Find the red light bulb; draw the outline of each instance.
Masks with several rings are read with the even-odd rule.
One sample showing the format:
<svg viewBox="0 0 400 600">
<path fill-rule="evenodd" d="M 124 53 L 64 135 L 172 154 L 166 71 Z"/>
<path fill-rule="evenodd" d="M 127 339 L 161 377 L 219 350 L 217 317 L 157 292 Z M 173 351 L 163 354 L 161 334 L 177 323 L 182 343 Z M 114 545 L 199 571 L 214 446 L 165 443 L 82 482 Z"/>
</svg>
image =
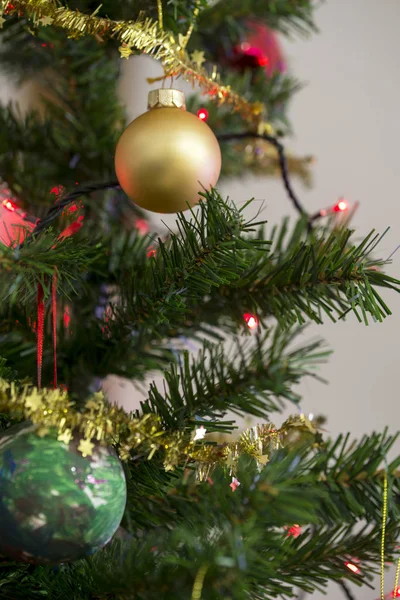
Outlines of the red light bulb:
<svg viewBox="0 0 400 600">
<path fill-rule="evenodd" d="M 336 212 L 342 212 L 348 209 L 348 205 L 346 201 L 342 199 L 334 206 L 333 211 Z"/>
<path fill-rule="evenodd" d="M 293 537 L 295 538 L 302 534 L 302 529 L 300 525 L 296 524 L 290 527 L 285 527 L 285 528 L 287 531 L 287 537 Z"/>
<path fill-rule="evenodd" d="M 61 185 L 55 185 L 57 186 L 53 186 L 50 191 L 50 194 L 54 194 L 57 198 L 62 194 L 63 194 L 65 188 Z"/>
<path fill-rule="evenodd" d="M 68 306 L 66 306 L 63 315 L 63 321 L 65 329 L 67 329 L 69 328 L 70 320 L 71 322 L 70 310 Z"/>
<path fill-rule="evenodd" d="M 345 562 L 345 566 L 351 571 L 356 574 L 358 574 L 360 571 L 359 567 L 353 563 L 349 562 Z"/>
<path fill-rule="evenodd" d="M 208 116 L 208 112 L 205 108 L 201 108 L 197 111 L 197 115 L 200 120 L 205 121 L 207 120 Z"/>
<path fill-rule="evenodd" d="M 10 211 L 13 212 L 15 211 L 17 207 L 16 204 L 9 199 L 4 199 L 2 205 Z"/>
<path fill-rule="evenodd" d="M 267 66 L 269 64 L 269 60 L 268 57 L 264 56 L 258 58 L 258 62 L 260 66 Z"/>
<path fill-rule="evenodd" d="M 253 314 L 249 313 L 244 313 L 243 317 L 248 327 L 248 328 L 252 330 L 257 328 L 259 322 L 257 316 Z"/>
<path fill-rule="evenodd" d="M 144 219 L 138 218 L 134 224 L 134 225 L 140 235 L 146 235 L 149 231 L 149 226 L 146 220 Z"/>
</svg>

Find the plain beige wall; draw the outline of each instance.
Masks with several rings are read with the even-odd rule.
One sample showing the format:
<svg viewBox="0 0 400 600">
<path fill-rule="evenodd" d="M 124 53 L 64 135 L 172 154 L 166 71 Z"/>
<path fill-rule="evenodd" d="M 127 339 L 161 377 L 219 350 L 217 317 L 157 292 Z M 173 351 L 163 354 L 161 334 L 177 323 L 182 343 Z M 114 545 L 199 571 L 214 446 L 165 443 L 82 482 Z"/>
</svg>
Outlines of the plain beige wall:
<svg viewBox="0 0 400 600">
<path fill-rule="evenodd" d="M 315 184 L 312 190 L 304 190 L 296 183 L 297 190 L 309 212 L 331 205 L 343 194 L 350 202 L 360 201 L 361 205 L 354 221 L 360 236 L 375 228 L 381 232 L 390 224 L 391 229 L 378 251 L 379 257 L 387 257 L 400 242 L 399 153 L 400 125 L 399 112 L 400 78 L 398 63 L 400 52 L 400 0 L 329 0 L 315 13 L 321 33 L 308 40 L 283 41 L 292 72 L 308 85 L 293 99 L 290 114 L 296 135 L 289 146 L 300 154 L 312 153 L 318 158 L 314 168 Z M 330 382 L 327 387 L 309 380 L 300 386 L 305 399 L 302 404 L 303 412 L 324 413 L 328 418 L 328 430 L 333 435 L 346 430 L 357 436 L 389 426 L 392 431 L 399 429 L 400 405 L 398 398 L 398 358 L 400 315 L 400 295 L 383 293 L 394 314 L 382 324 L 360 325 L 353 316 L 345 323 L 309 327 L 309 337 L 322 336 L 335 351 L 330 363 L 321 369 L 321 374 Z M 224 181 L 220 190 L 239 203 L 251 197 L 266 201 L 265 217 L 272 223 L 280 220 L 283 215 L 293 213 L 280 182 L 259 178 Z M 159 66 L 146 57 L 124 61 L 124 77 L 121 83 L 121 93 L 132 119 L 145 110 L 147 91 L 145 77 L 159 72 Z M 112 396 L 129 408 L 137 406 L 138 394 L 130 384 L 115 380 L 105 384 Z M 378 587 L 374 590 L 353 588 L 356 600 L 374 600 L 379 596 Z M 0 96 L 4 99 L 14 96 L 15 90 L 3 77 L 0 81 Z M 400 251 L 387 271 L 400 277 Z M 328 596 L 331 600 L 342 597 L 339 587 L 331 585 Z M 386 588 L 389 593 L 394 578 L 388 575 Z M 314 594 L 314 600 L 326 598 L 320 594 Z M 27 96 L 25 92 L 21 95 L 25 104 Z"/>
</svg>

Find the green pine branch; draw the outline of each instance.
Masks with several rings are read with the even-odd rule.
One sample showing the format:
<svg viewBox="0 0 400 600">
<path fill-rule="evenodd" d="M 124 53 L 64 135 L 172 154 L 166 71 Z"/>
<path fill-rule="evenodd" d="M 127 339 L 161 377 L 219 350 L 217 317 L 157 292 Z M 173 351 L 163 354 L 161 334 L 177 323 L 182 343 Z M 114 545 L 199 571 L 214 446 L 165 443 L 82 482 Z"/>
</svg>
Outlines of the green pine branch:
<svg viewBox="0 0 400 600">
<path fill-rule="evenodd" d="M 71 325 L 73 335 L 61 340 L 58 350 L 72 369 L 78 355 L 84 369 L 99 376 L 107 375 L 105 358 L 110 360 L 110 373 L 137 376 L 136 364 L 140 364 L 140 372 L 144 374 L 147 365 L 154 369 L 155 362 L 148 350 L 157 345 L 170 356 L 169 340 L 184 337 L 200 340 L 209 334 L 216 338 L 224 331 L 235 334 L 246 331 L 243 313 L 254 312 L 262 322 L 273 316 L 285 327 L 310 319 L 320 324 L 325 314 L 333 320 L 344 317 L 350 311 L 367 323 L 369 316 L 380 321 L 391 312 L 377 290 L 381 287 L 398 291 L 400 282 L 381 271 L 385 262 L 372 259 L 371 254 L 380 237 L 369 234 L 359 245 L 352 244 L 352 231 L 324 229 L 308 234 L 306 221 L 300 221 L 289 236 L 287 223 L 269 235 L 264 231 L 253 232 L 260 224 L 244 219 L 242 210 L 225 201 L 214 191 L 206 194 L 207 202 L 202 202 L 197 213 L 178 215 L 177 232 L 155 245 L 156 256 L 147 256 L 150 239 L 133 233 L 114 237 L 114 230 L 106 237 L 100 237 L 92 221 L 71 239 L 56 244 L 56 236 L 50 232 L 38 237 L 34 242 L 26 242 L 19 251 L 3 247 L 0 275 L 5 316 L 11 301 L 22 308 L 34 300 L 38 281 L 44 282 L 47 295 L 50 285 L 43 280 L 57 269 L 59 276 L 59 292 L 72 300 L 75 317 Z M 96 311 L 101 288 L 111 285 L 112 294 L 107 303 L 111 317 L 106 327 Z M 93 347 L 102 348 L 101 359 L 91 360 Z M 9 278 L 10 269 L 19 275 L 15 280 Z M 76 304 L 73 294 L 77 294 L 82 301 Z"/>
<path fill-rule="evenodd" d="M 121 286 L 122 302 L 121 318 L 133 318 L 131 322 L 133 326 L 141 326 L 145 321 L 148 328 L 151 320 L 153 328 L 165 323 L 170 327 L 178 327 L 185 317 L 189 306 L 210 294 L 212 289 L 238 280 L 249 264 L 249 257 L 254 257 L 268 246 L 269 242 L 261 237 L 251 239 L 245 236 L 259 225 L 251 220 L 246 221 L 243 216 L 244 207 L 238 209 L 232 203 L 226 202 L 214 191 L 204 194 L 207 201 L 201 203 L 198 212 L 191 211 L 189 219 L 184 212 L 179 214 L 176 224 L 178 234 L 172 233 L 166 242 L 159 240 L 156 257 L 149 262 L 146 269 L 139 273 L 128 273 Z"/>
<path fill-rule="evenodd" d="M 287 223 L 272 233 L 273 249 L 263 259 L 256 261 L 236 286 L 222 286 L 198 310 L 206 314 L 210 311 L 215 314 L 222 310 L 226 316 L 229 311 L 228 306 L 237 306 L 244 310 L 252 310 L 260 317 L 273 315 L 283 327 L 297 322 L 302 324 L 307 318 L 321 324 L 324 315 L 334 321 L 352 311 L 359 320 L 368 324 L 368 315 L 379 322 L 392 313 L 376 289 L 382 287 L 399 292 L 399 281 L 383 272 L 384 261 L 372 258 L 371 253 L 383 237 L 371 232 L 360 244 L 354 245 L 351 239 L 353 232 L 346 229 L 333 230 L 325 229 L 317 231 L 312 235 L 307 234 L 307 223 L 300 220 L 286 243 Z"/>
<path fill-rule="evenodd" d="M 178 330 L 185 333 L 201 325 L 233 328 L 243 324 L 243 313 L 254 311 L 261 320 L 273 315 L 283 325 L 288 326 L 297 322 L 304 323 L 307 318 L 321 324 L 324 315 L 334 321 L 352 311 L 360 321 L 368 322 L 368 315 L 379 321 L 392 313 L 376 289 L 380 287 L 399 291 L 399 281 L 382 272 L 385 262 L 371 258 L 371 253 L 381 238 L 372 232 L 358 245 L 353 244 L 351 238 L 353 232 L 346 229 L 321 229 L 310 235 L 305 220 L 300 220 L 289 236 L 287 222 L 278 230 L 273 231 L 269 240 L 265 234 L 244 237 L 256 224 L 241 222 L 241 211 L 225 203 L 214 192 L 200 208 L 200 214 L 189 221 L 183 216 L 179 217 L 180 236 L 172 233 L 167 245 L 162 244 L 152 272 L 148 269 L 143 275 L 143 280 L 136 278 L 126 282 L 124 312 L 134 327 L 151 321 L 153 325 L 168 324 L 172 331 Z M 216 228 L 220 246 L 213 246 Z M 225 231 L 228 235 L 223 242 L 221 234 Z M 228 227 L 237 232 L 234 236 L 228 231 Z M 141 289 L 141 296 L 133 292 Z"/>
<path fill-rule="evenodd" d="M 385 432 L 381 434 L 374 433 L 357 441 L 349 441 L 350 436 L 339 436 L 336 440 L 328 442 L 317 455 L 312 471 L 321 481 L 328 493 L 321 506 L 321 518 L 329 524 L 341 522 L 350 523 L 357 519 L 362 519 L 369 523 L 379 523 L 382 513 L 382 494 L 384 471 L 379 470 L 383 459 L 387 457 L 398 440 L 398 435 L 389 435 Z M 397 504 L 397 498 L 400 491 L 399 486 L 399 475 L 400 457 L 396 457 L 391 463 L 387 464 L 386 469 L 389 478 L 393 476 L 394 486 L 389 495 L 389 501 L 393 516 L 398 518 L 400 510 Z"/>
<path fill-rule="evenodd" d="M 10 247 L 0 244 L 0 301 L 2 305 L 2 312 L 7 313 L 8 306 L 17 303 L 21 306 L 35 304 L 39 283 L 43 286 L 45 298 L 50 298 L 52 276 L 58 274 L 58 288 L 67 298 L 76 294 L 76 279 L 83 280 L 101 250 L 101 244 L 91 243 L 88 239 L 76 244 L 74 238 L 70 237 L 59 241 L 58 236 L 51 231 L 25 242 L 22 246 L 14 245 Z"/>
<path fill-rule="evenodd" d="M 194 419 L 207 419 L 207 427 L 212 430 L 220 428 L 223 424 L 219 422 L 228 410 L 240 415 L 251 414 L 264 419 L 273 411 L 280 411 L 287 400 L 296 404 L 300 401 L 300 395 L 292 389 L 304 376 L 315 375 L 312 370 L 328 356 L 329 352 L 323 351 L 319 341 L 291 350 L 291 345 L 301 332 L 300 330 L 288 332 L 278 329 L 266 331 L 254 344 L 236 341 L 229 353 L 224 352 L 224 345 L 205 343 L 195 359 L 191 360 L 188 351 L 184 352 L 179 366 L 173 363 L 168 370 L 164 371 L 164 390 L 160 391 L 154 383 L 150 386 L 148 399 L 141 405 L 144 412 L 157 412 L 162 418 L 164 423 L 171 428 L 181 428 L 188 425 Z"/>
<path fill-rule="evenodd" d="M 216 30 L 224 25 L 234 31 L 236 22 L 243 24 L 244 19 L 255 18 L 265 21 L 273 29 L 279 30 L 287 35 L 293 32 L 303 35 L 317 30 L 313 20 L 314 3 L 310 0 L 268 0 L 262 3 L 255 0 L 232 0 L 228 3 L 223 1 L 215 2 L 200 14 L 198 27 L 200 31 Z"/>
<path fill-rule="evenodd" d="M 7 365 L 7 360 L 1 357 L 0 358 L 0 379 L 4 380 L 8 382 L 14 381 L 17 377 L 17 373 L 11 368 Z"/>
</svg>

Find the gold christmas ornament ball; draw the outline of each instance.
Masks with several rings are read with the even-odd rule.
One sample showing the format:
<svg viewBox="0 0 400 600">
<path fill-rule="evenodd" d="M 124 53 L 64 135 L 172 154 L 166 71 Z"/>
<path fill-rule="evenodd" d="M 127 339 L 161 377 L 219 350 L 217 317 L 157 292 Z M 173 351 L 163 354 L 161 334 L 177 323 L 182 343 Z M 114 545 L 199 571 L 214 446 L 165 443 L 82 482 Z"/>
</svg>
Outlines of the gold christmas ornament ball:
<svg viewBox="0 0 400 600">
<path fill-rule="evenodd" d="M 115 165 L 117 177 L 123 190 L 140 207 L 158 213 L 172 213 L 186 210 L 190 206 L 197 204 L 200 198 L 198 193 L 216 185 L 221 169 L 221 154 L 218 142 L 214 134 L 207 124 L 193 114 L 186 112 L 184 94 L 178 90 L 164 89 L 149 92 L 149 111 L 140 116 L 131 123 L 124 132 L 118 142 L 115 157 Z"/>
</svg>

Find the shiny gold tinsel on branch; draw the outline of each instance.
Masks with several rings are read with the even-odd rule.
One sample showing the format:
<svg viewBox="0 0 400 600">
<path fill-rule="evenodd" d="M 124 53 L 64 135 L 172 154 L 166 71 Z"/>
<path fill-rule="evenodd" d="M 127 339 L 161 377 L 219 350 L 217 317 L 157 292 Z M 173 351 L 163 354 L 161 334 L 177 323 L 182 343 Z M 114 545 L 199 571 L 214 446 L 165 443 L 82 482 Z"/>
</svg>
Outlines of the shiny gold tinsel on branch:
<svg viewBox="0 0 400 600">
<path fill-rule="evenodd" d="M 65 391 L 58 390 L 40 390 L 29 385 L 17 386 L 0 379 L 0 412 L 15 418 L 25 418 L 37 426 L 37 434 L 41 436 L 49 435 L 56 430 L 59 441 L 68 444 L 74 435 L 81 437 L 78 448 L 86 455 L 90 455 L 94 440 L 106 444 L 115 443 L 121 460 L 128 460 L 135 456 L 135 451 L 151 460 L 156 451 L 162 451 L 165 469 L 170 470 L 189 461 L 196 463 L 199 480 L 205 479 L 216 465 L 223 464 L 234 470 L 240 455 L 248 455 L 254 457 L 261 466 L 268 462 L 271 451 L 282 445 L 295 443 L 299 435 L 312 435 L 317 441 L 317 430 L 303 415 L 290 418 L 278 429 L 271 424 L 256 426 L 246 431 L 234 442 L 222 444 L 211 444 L 206 441 L 199 443 L 195 432 L 186 431 L 166 432 L 163 428 L 160 418 L 153 414 L 147 414 L 140 418 L 134 418 L 119 407 L 107 403 L 102 393 L 95 394 L 87 400 L 82 410 L 78 410 Z"/>
<path fill-rule="evenodd" d="M 223 86 L 215 67 L 210 76 L 196 58 L 196 53 L 191 59 L 184 48 L 186 37 L 180 42 L 169 32 L 161 29 L 159 23 L 149 18 L 141 17 L 136 21 L 114 21 L 110 19 L 97 17 L 95 13 L 88 15 L 62 7 L 58 7 L 53 0 L 14 0 L 8 5 L 7 14 L 22 14 L 37 24 L 43 24 L 61 27 L 67 32 L 69 37 L 74 39 L 86 35 L 114 38 L 120 40 L 121 44 L 120 48 L 121 56 L 127 58 L 134 50 L 151 55 L 163 64 L 166 76 L 181 76 L 190 82 L 199 84 L 201 88 L 220 104 L 227 104 L 240 113 L 244 119 L 256 125 L 263 117 L 264 107 L 263 103 L 251 103 L 228 86 Z"/>
</svg>

